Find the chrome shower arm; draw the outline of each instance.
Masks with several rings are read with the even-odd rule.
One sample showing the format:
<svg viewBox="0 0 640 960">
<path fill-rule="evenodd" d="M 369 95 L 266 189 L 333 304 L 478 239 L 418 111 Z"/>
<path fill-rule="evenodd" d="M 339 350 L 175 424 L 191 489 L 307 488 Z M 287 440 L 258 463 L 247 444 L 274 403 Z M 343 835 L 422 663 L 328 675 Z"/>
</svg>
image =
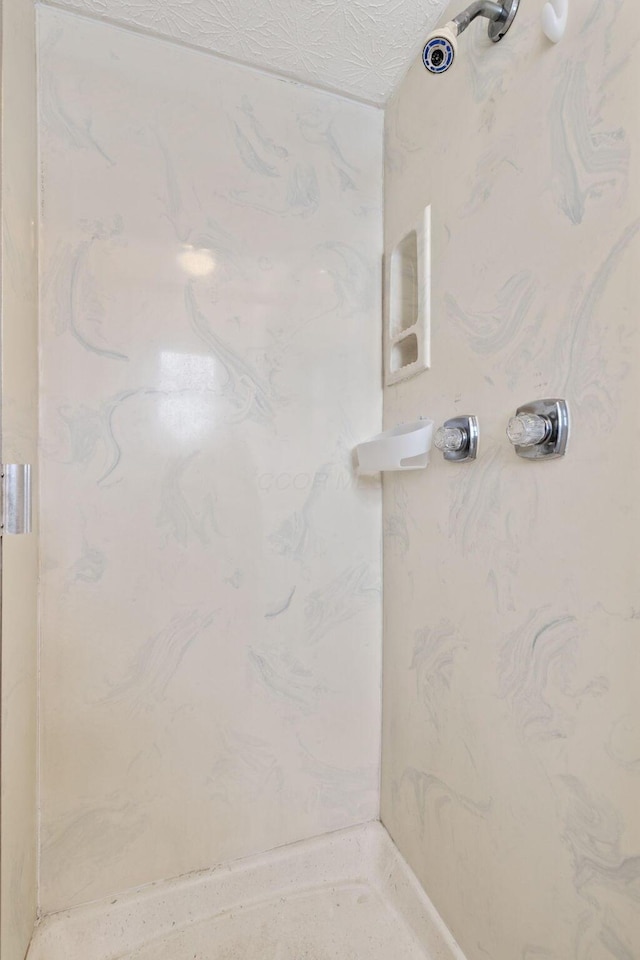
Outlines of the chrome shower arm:
<svg viewBox="0 0 640 960">
<path fill-rule="evenodd" d="M 474 0 L 465 10 L 442 27 L 429 34 L 424 45 L 422 59 L 425 67 L 431 74 L 441 74 L 449 70 L 456 57 L 458 36 L 479 16 L 488 19 L 488 39 L 495 43 L 502 40 L 512 25 L 518 11 L 520 0 L 504 0 L 500 3 L 489 0 Z"/>
<path fill-rule="evenodd" d="M 491 0 L 476 0 L 460 14 L 454 18 L 452 22 L 456 24 L 459 34 L 466 30 L 472 21 L 479 17 L 484 17 L 494 22 L 506 20 L 507 16 L 507 12 L 503 4 L 495 2 Z"/>
</svg>

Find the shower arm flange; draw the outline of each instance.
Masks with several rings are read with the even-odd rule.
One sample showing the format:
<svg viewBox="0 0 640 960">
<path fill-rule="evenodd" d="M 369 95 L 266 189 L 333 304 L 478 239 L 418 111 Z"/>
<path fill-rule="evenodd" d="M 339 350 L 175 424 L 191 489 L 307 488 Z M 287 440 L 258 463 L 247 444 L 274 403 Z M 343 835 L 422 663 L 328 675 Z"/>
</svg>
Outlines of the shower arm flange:
<svg viewBox="0 0 640 960">
<path fill-rule="evenodd" d="M 465 31 L 473 21 L 479 17 L 487 18 L 490 22 L 490 39 L 501 39 L 505 31 L 500 31 L 498 36 L 494 36 L 491 28 L 492 24 L 503 26 L 509 19 L 513 2 L 499 3 L 490 0 L 477 0 L 451 21 L 456 24 L 458 35 Z"/>
</svg>

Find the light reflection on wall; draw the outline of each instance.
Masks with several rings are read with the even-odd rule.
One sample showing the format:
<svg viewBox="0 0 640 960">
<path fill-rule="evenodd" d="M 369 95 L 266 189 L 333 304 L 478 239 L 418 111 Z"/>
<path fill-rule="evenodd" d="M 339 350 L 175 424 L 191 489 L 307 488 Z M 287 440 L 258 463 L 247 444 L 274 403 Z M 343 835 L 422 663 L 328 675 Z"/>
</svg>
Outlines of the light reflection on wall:
<svg viewBox="0 0 640 960">
<path fill-rule="evenodd" d="M 173 437 L 184 442 L 191 442 L 204 438 L 215 427 L 216 399 L 216 389 L 218 379 L 217 362 L 212 355 L 162 351 L 159 357 L 159 368 L 158 388 L 163 394 L 158 406 L 160 423 Z"/>
<path fill-rule="evenodd" d="M 215 270 L 216 264 L 213 254 L 208 248 L 197 248 L 189 244 L 184 244 L 182 251 L 177 257 L 178 263 L 183 270 L 191 277 L 204 277 L 209 275 Z"/>
</svg>

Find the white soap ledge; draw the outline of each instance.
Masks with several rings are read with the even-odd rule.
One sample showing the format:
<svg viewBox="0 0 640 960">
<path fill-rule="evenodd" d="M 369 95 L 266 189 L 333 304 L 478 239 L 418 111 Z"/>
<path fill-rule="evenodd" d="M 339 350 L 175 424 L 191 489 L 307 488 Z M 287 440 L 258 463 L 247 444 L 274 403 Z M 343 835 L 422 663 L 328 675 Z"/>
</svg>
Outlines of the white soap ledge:
<svg viewBox="0 0 640 960">
<path fill-rule="evenodd" d="M 434 422 L 425 418 L 414 422 L 403 424 L 384 432 L 357 446 L 358 470 L 360 474 L 371 475 L 379 472 L 424 469 L 428 464 L 433 435 Z"/>
</svg>

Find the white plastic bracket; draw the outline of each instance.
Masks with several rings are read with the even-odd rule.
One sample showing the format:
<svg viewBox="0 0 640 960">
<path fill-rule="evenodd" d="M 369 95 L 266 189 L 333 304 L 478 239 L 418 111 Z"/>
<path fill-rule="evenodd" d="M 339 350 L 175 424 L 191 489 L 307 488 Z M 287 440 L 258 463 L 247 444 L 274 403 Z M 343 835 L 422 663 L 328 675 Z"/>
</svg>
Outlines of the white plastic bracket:
<svg viewBox="0 0 640 960">
<path fill-rule="evenodd" d="M 541 19 L 542 25 L 542 29 L 546 37 L 553 43 L 557 43 L 563 38 L 566 31 L 568 19 L 569 0 L 548 0 L 543 7 Z"/>
</svg>

